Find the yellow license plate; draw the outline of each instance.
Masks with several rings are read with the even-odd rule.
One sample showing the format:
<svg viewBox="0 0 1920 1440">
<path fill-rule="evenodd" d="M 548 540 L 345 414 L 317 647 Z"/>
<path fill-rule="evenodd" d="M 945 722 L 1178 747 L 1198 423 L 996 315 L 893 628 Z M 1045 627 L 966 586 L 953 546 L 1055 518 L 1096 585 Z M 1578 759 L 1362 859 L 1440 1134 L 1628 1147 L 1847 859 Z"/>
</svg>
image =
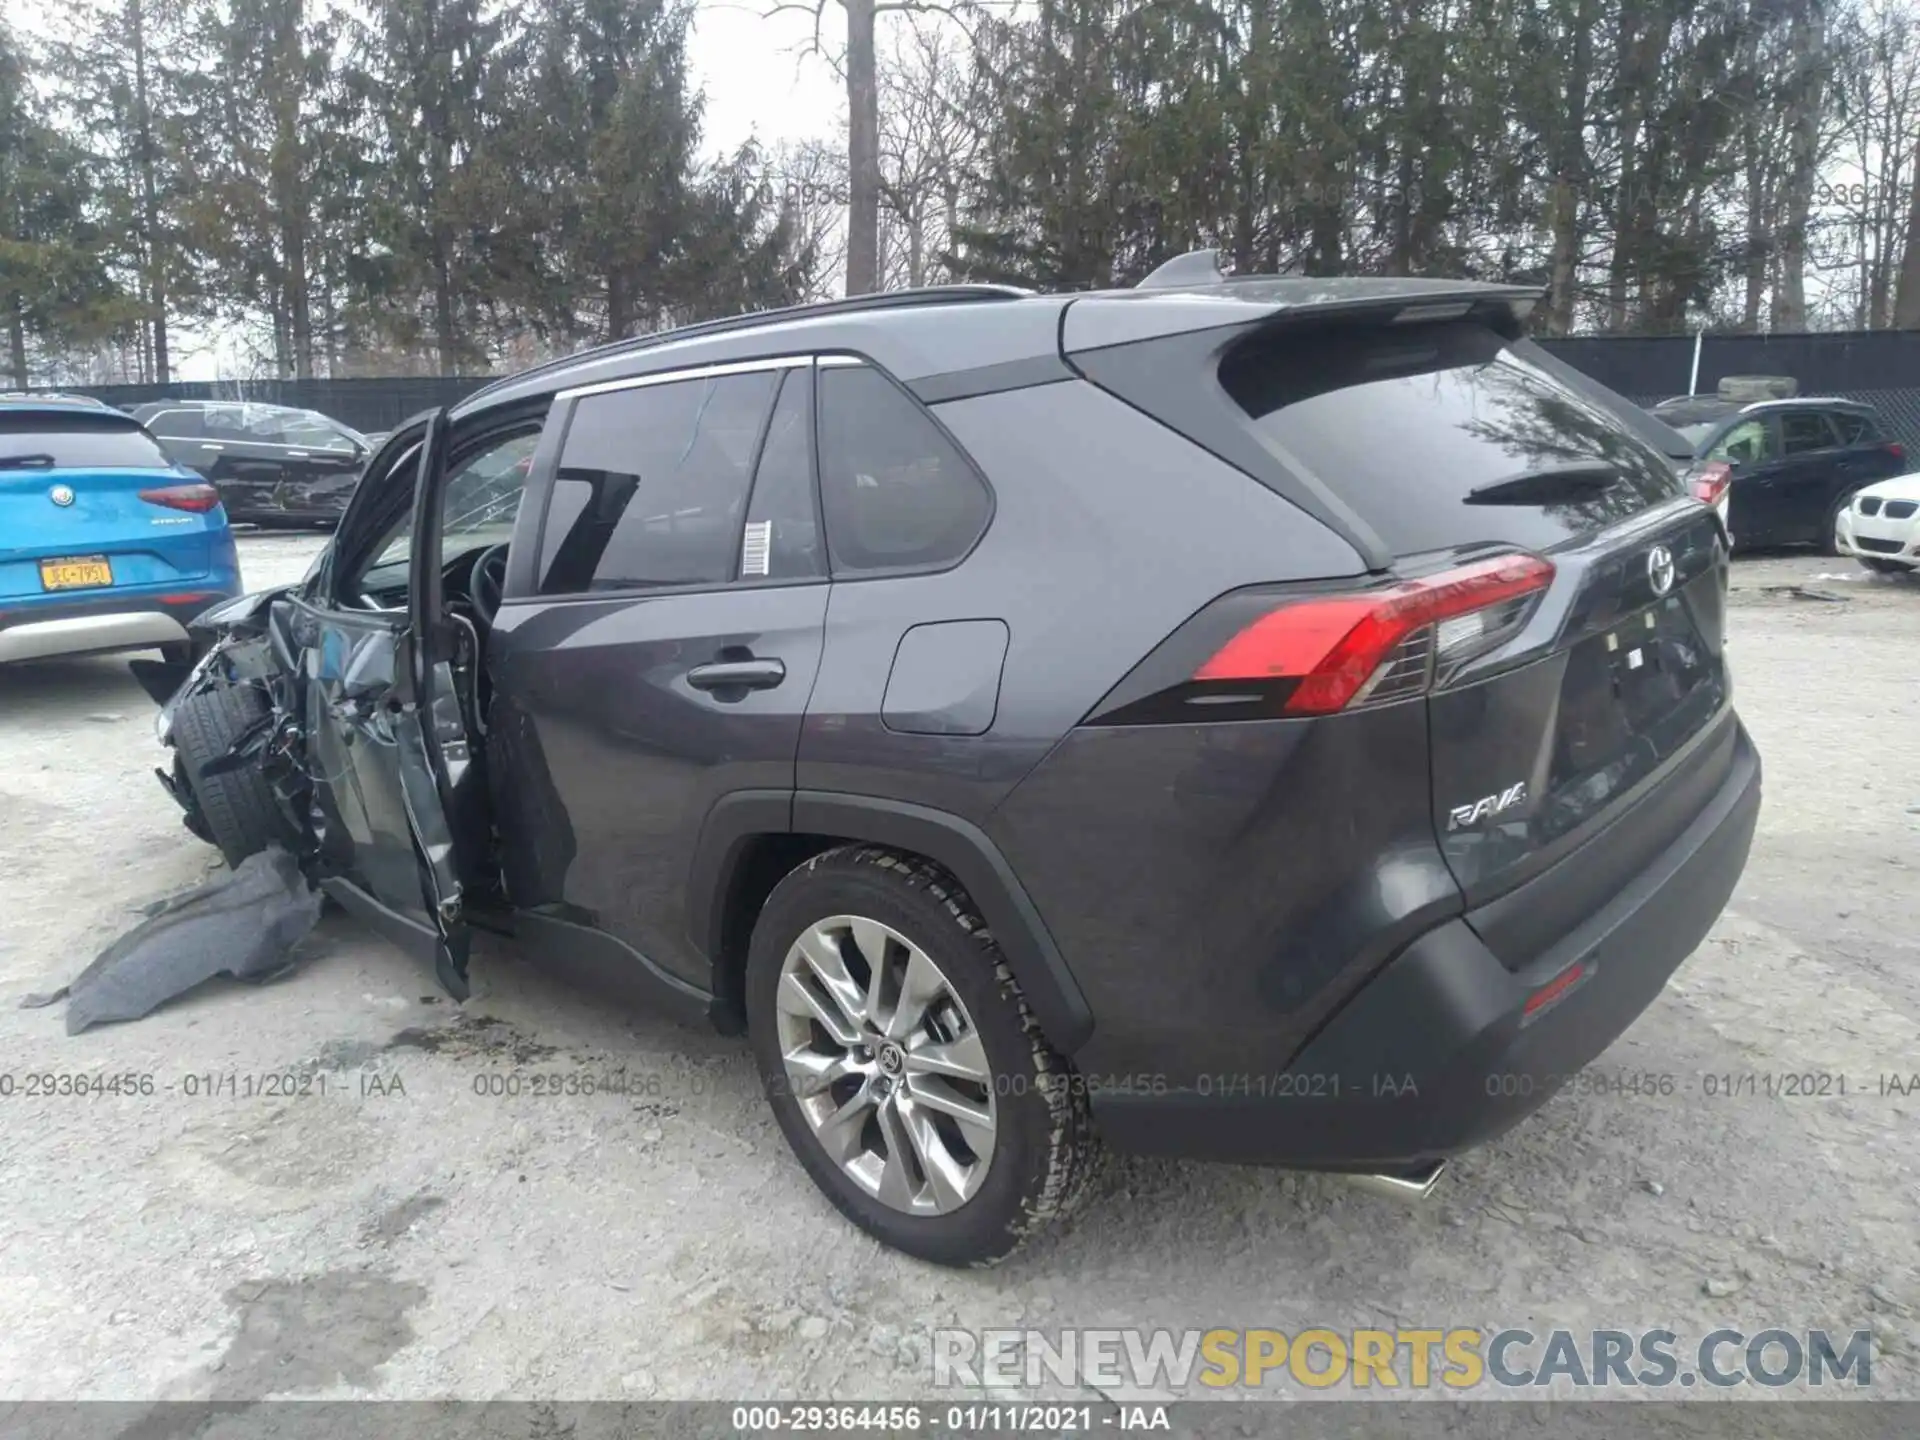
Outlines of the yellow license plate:
<svg viewBox="0 0 1920 1440">
<path fill-rule="evenodd" d="M 114 583 L 110 562 L 103 556 L 48 559 L 40 561 L 40 571 L 43 588 L 48 591 L 101 586 L 110 586 Z"/>
</svg>

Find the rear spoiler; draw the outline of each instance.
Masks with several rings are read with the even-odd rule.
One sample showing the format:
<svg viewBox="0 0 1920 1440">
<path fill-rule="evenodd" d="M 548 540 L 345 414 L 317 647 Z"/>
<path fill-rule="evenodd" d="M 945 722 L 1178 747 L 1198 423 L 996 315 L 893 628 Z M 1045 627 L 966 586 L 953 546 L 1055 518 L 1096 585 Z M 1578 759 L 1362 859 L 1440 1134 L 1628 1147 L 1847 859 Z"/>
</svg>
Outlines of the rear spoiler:
<svg viewBox="0 0 1920 1440">
<path fill-rule="evenodd" d="M 1477 318 L 1517 340 L 1526 316 L 1543 293 L 1538 289 L 1441 280 L 1252 278 L 1091 295 L 1070 302 L 1061 325 L 1062 358 L 1082 377 L 1241 470 L 1351 544 L 1369 572 L 1389 571 L 1395 557 L 1374 528 L 1322 481 L 1265 439 L 1218 382 L 1218 365 L 1225 352 L 1252 335 L 1282 326 L 1347 318 L 1390 324 Z"/>
<path fill-rule="evenodd" d="M 1134 291 L 1098 293 L 1074 299 L 1066 308 L 1061 331 L 1062 352 L 1070 359 L 1084 351 L 1207 330 L 1233 330 L 1227 341 L 1276 323 L 1317 322 L 1340 318 L 1376 318 L 1391 324 L 1473 317 L 1517 338 L 1524 321 L 1545 292 L 1537 288 L 1451 280 L 1250 276 L 1184 284 L 1176 277 L 1162 281 L 1158 271 Z"/>
</svg>

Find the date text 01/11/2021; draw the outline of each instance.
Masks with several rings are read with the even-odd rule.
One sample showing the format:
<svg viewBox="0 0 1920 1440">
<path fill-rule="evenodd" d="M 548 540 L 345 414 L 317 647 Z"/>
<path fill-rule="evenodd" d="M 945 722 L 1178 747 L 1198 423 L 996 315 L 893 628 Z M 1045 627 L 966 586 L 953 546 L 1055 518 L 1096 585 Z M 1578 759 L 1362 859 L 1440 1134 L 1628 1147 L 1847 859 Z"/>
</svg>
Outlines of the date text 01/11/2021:
<svg viewBox="0 0 1920 1440">
<path fill-rule="evenodd" d="M 1100 1428 L 1122 1431 L 1171 1430 L 1170 1420 L 1165 1405 L 1119 1404 L 1109 1413 L 1095 1406 L 1014 1402 L 972 1402 L 938 1406 L 907 1404 L 759 1404 L 734 1406 L 731 1417 L 733 1430 L 742 1434 L 834 1433 L 870 1429 L 893 1433 L 927 1431 L 934 1434 L 973 1435 L 983 1433 L 1088 1433 Z"/>
</svg>

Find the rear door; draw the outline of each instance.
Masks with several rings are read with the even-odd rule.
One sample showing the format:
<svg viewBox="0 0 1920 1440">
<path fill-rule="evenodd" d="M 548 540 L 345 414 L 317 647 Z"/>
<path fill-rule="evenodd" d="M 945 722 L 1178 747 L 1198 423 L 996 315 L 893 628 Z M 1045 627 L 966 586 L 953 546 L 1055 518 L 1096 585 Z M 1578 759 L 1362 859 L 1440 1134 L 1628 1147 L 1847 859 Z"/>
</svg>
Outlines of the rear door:
<svg viewBox="0 0 1920 1440">
<path fill-rule="evenodd" d="M 1833 503 L 1847 488 L 1846 451 L 1833 424 L 1825 413 L 1815 410 L 1789 410 L 1779 414 L 1782 458 L 1781 474 L 1777 483 L 1781 522 L 1776 530 L 1783 541 L 1824 540 Z"/>
<path fill-rule="evenodd" d="M 1680 829 L 1727 770 L 1731 740 L 1722 642 L 1727 553 L 1713 512 L 1687 495 L 1669 462 L 1589 400 L 1526 359 L 1490 328 L 1465 323 L 1404 326 L 1341 324 L 1242 347 L 1223 361 L 1220 380 L 1266 440 L 1326 485 L 1378 535 L 1403 581 L 1453 572 L 1504 554 L 1545 558 L 1553 569 L 1544 582 L 1537 564 L 1506 601 L 1441 622 L 1370 682 L 1377 696 L 1407 684 L 1407 666 L 1423 672 L 1429 692 L 1433 819 L 1442 850 L 1470 906 L 1483 905 L 1565 858 L 1632 810 L 1645 821 L 1582 872 L 1601 882 L 1633 873 Z M 1506 932 L 1487 936 L 1496 953 L 1535 954 Z M 1641 803 L 1657 788 L 1665 796 L 1655 817 Z"/>
<path fill-rule="evenodd" d="M 792 793 L 799 732 L 819 663 L 828 587 L 813 494 L 812 359 L 803 356 L 652 376 L 560 394 L 548 425 L 563 432 L 536 460 L 533 488 L 545 507 L 538 524 L 518 527 L 507 587 L 487 644 L 493 694 L 488 733 L 506 886 L 523 921 L 519 932 L 542 959 L 571 966 L 588 954 L 614 953 L 613 970 L 651 978 L 684 999 L 711 987 L 709 963 L 691 944 L 685 904 L 690 866 L 708 816 L 735 795 L 781 803 Z"/>
</svg>

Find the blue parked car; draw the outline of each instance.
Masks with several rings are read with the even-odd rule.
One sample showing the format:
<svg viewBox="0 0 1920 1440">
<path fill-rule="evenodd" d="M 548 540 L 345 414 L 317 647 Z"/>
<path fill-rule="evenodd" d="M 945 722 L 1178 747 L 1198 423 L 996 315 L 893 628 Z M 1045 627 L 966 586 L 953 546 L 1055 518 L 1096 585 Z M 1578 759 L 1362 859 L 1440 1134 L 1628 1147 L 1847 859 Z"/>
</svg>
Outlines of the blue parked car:
<svg viewBox="0 0 1920 1440">
<path fill-rule="evenodd" d="M 187 623 L 205 609 L 242 592 L 236 545 L 217 491 L 196 474 L 174 463 L 136 419 L 93 399 L 49 395 L 0 395 L 0 662 L 128 650 L 159 649 L 168 665 L 193 659 Z"/>
</svg>

